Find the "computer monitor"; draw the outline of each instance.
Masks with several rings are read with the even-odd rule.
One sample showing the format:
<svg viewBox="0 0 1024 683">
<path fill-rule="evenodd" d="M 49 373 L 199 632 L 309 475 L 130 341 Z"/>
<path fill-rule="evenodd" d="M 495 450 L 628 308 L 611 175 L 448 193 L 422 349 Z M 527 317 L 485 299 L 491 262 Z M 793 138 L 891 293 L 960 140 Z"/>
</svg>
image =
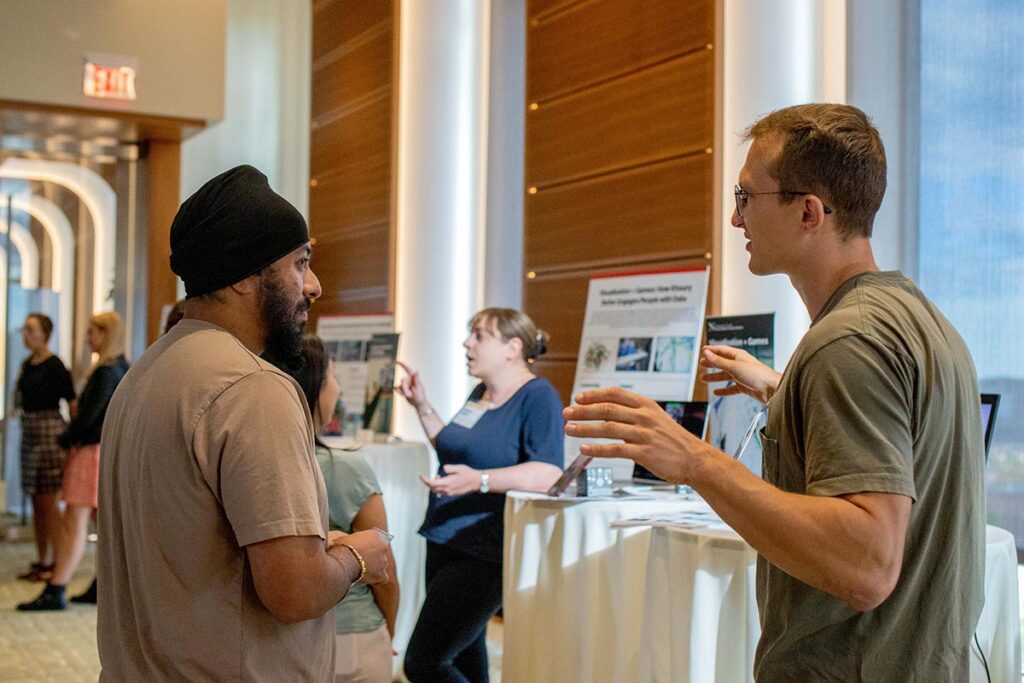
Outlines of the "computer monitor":
<svg viewBox="0 0 1024 683">
<path fill-rule="evenodd" d="M 677 423 L 698 438 L 704 440 L 707 423 L 708 402 L 668 401 L 657 401 L 658 405 L 662 407 Z M 639 464 L 634 464 L 633 480 L 642 483 L 655 483 L 664 481 Z"/>
<path fill-rule="evenodd" d="M 988 459 L 1000 397 L 1000 394 L 981 393 L 981 402 L 982 427 L 984 438 L 985 459 Z"/>
</svg>

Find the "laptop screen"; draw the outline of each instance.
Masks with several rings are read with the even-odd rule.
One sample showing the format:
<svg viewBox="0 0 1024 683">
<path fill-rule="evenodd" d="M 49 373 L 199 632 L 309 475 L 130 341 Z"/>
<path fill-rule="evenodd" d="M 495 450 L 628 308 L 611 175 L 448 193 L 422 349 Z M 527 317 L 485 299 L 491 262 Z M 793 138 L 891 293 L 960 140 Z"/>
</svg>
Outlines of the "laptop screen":
<svg viewBox="0 0 1024 683">
<path fill-rule="evenodd" d="M 707 422 L 708 402 L 662 401 L 656 402 L 681 426 L 698 438 L 704 440 Z M 634 464 L 633 480 L 646 483 L 664 481 L 645 468 L 638 464 Z"/>
<path fill-rule="evenodd" d="M 982 428 L 984 437 L 985 459 L 988 459 L 1000 397 L 1000 394 L 993 394 L 981 393 L 981 400 Z"/>
</svg>

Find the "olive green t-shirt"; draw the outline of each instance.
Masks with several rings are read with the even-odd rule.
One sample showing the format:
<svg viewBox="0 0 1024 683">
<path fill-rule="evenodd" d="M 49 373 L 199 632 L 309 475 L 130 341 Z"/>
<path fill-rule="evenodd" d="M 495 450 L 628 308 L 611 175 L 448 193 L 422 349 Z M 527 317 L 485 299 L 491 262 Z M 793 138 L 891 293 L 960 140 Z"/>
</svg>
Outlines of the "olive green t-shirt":
<svg viewBox="0 0 1024 683">
<path fill-rule="evenodd" d="M 757 595 L 762 631 L 753 670 L 757 681 L 966 681 L 969 644 L 983 605 L 985 510 L 979 392 L 973 361 L 960 335 L 914 284 L 898 272 L 868 272 L 849 279 L 833 294 L 795 351 L 771 400 L 763 438 L 763 477 L 783 491 L 818 496 L 836 496 L 861 492 L 887 492 L 913 498 L 900 578 L 892 594 L 876 609 L 861 614 L 837 598 L 807 585 L 758 557 Z"/>
</svg>

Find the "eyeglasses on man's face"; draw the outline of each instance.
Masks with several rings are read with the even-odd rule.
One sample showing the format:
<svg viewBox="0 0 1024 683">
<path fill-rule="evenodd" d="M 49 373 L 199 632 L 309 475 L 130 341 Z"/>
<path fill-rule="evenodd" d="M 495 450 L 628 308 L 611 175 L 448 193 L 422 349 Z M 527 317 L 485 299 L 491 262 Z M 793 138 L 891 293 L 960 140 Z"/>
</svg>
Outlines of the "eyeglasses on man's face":
<svg viewBox="0 0 1024 683">
<path fill-rule="evenodd" d="M 799 196 L 813 194 L 812 192 L 783 190 L 771 192 L 750 192 L 737 185 L 734 188 L 734 194 L 736 209 L 741 219 L 750 197 L 758 195 L 776 195 Z M 831 208 L 823 204 L 824 214 L 832 214 Z"/>
</svg>

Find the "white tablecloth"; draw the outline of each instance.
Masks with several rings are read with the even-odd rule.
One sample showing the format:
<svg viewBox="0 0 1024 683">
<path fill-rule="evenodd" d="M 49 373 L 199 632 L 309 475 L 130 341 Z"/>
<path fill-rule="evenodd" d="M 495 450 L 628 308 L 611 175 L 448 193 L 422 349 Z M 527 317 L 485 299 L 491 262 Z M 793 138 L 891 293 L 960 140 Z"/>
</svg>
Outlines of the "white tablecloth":
<svg viewBox="0 0 1024 683">
<path fill-rule="evenodd" d="M 719 682 L 752 680 L 753 659 L 760 630 L 755 595 L 755 570 L 756 552 L 732 530 L 711 532 L 705 529 L 686 530 L 670 528 L 654 528 L 647 558 L 639 675 L 640 681 L 682 681 Z"/>
<path fill-rule="evenodd" d="M 431 475 L 436 468 L 433 452 L 426 444 L 417 442 L 400 442 L 396 443 L 366 443 L 356 451 L 365 457 L 376 475 L 381 486 L 390 531 L 395 537 L 392 543 L 401 589 L 400 603 L 396 621 L 396 630 L 393 647 L 400 654 L 395 660 L 396 672 L 399 667 L 425 595 L 424 580 L 425 540 L 416 533 L 423 520 L 428 500 L 428 489 L 419 479 L 420 474 Z M 324 443 L 331 447 L 342 448 L 353 444 L 354 440 L 341 437 L 323 437 Z"/>
<path fill-rule="evenodd" d="M 647 513 L 686 509 L 693 506 L 674 495 L 658 500 L 555 500 L 522 493 L 509 493 L 505 510 L 504 614 L 502 680 L 530 682 L 609 681 L 635 682 L 639 663 L 641 621 L 647 548 L 651 533 L 649 526 L 617 530 L 608 527 L 612 521 Z"/>
<path fill-rule="evenodd" d="M 651 534 L 646 574 L 639 681 L 712 682 L 751 681 L 754 652 L 760 633 L 754 582 L 756 553 L 732 530 L 657 528 Z M 986 601 L 976 633 L 987 659 L 993 682 L 1019 683 L 1020 679 L 1020 621 L 1018 603 L 1016 551 L 1012 534 L 991 525 L 987 529 L 985 588 Z M 987 681 L 975 646 L 971 647 L 971 682 Z"/>
<path fill-rule="evenodd" d="M 985 586 L 986 601 L 977 627 L 977 637 L 987 660 L 992 683 L 1019 683 L 1021 679 L 1021 640 L 1016 548 L 1014 536 L 1008 531 L 994 526 L 987 526 Z M 987 680 L 981 660 L 977 655 L 977 648 L 972 645 L 971 670 L 970 681 L 983 682 Z"/>
<path fill-rule="evenodd" d="M 693 509 L 696 504 L 672 497 L 655 500 L 554 500 L 532 494 L 511 493 L 505 507 L 504 628 L 503 680 L 532 682 L 689 681 L 696 683 L 752 680 L 753 657 L 760 630 L 754 590 L 755 552 L 729 528 L 676 529 L 641 527 L 612 530 L 611 522 L 644 514 Z M 994 681 L 1019 682 L 1020 646 L 1015 544 L 1010 533 L 988 526 L 985 586 L 986 603 L 977 632 Z M 972 648 L 971 681 L 985 681 L 976 648 Z"/>
</svg>

